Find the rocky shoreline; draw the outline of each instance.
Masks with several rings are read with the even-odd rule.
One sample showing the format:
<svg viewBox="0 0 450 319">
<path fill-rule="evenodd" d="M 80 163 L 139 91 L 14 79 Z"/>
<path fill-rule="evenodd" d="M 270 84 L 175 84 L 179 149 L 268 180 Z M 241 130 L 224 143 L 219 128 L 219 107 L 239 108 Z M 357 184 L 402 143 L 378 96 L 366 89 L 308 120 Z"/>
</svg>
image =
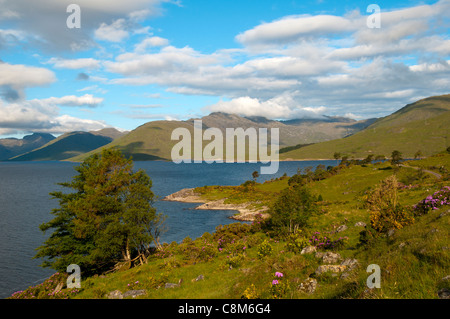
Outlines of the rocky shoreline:
<svg viewBox="0 0 450 319">
<path fill-rule="evenodd" d="M 194 209 L 203 210 L 234 210 L 240 213 L 229 218 L 241 221 L 253 221 L 258 213 L 266 217 L 265 211 L 269 208 L 256 209 L 252 207 L 248 204 L 233 204 L 225 203 L 225 199 L 222 199 L 214 201 L 208 201 L 202 198 L 200 194 L 195 192 L 193 188 L 186 188 L 179 191 L 169 195 L 163 198 L 163 200 L 168 201 L 173 201 L 191 203 L 197 203 L 201 204 Z"/>
</svg>

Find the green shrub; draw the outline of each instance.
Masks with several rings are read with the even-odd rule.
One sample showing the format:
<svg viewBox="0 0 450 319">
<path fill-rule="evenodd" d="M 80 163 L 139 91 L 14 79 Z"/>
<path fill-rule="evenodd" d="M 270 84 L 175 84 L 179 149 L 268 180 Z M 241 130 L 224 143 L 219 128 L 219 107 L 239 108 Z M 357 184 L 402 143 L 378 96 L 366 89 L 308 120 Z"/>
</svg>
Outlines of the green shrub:
<svg viewBox="0 0 450 319">
<path fill-rule="evenodd" d="M 400 229 L 407 225 L 411 224 L 415 221 L 411 210 L 399 204 L 398 203 L 398 192 L 399 184 L 394 174 L 381 182 L 368 196 L 367 201 L 370 212 L 370 223 L 372 228 L 378 232 L 383 233 L 391 229 Z"/>
<path fill-rule="evenodd" d="M 381 233 L 385 233 L 391 229 L 400 229 L 414 222 L 414 218 L 411 210 L 402 206 L 398 205 L 395 207 L 389 208 L 385 208 L 381 210 L 370 212 L 370 221 L 372 228 Z"/>
<path fill-rule="evenodd" d="M 233 268 L 237 268 L 241 265 L 244 260 L 245 256 L 242 254 L 238 254 L 234 255 L 231 255 L 227 256 L 226 263 L 228 265 L 232 267 Z"/>
<path fill-rule="evenodd" d="M 358 247 L 365 247 L 367 248 L 371 246 L 377 238 L 378 238 L 379 234 L 376 230 L 371 227 L 371 225 L 367 225 L 364 230 L 362 230 L 359 234 L 359 240 Z"/>
<path fill-rule="evenodd" d="M 263 259 L 264 257 L 269 256 L 272 254 L 273 250 L 273 248 L 271 244 L 266 240 L 264 240 L 257 248 L 257 256 L 259 259 Z"/>
<path fill-rule="evenodd" d="M 290 290 L 290 286 L 289 281 L 285 279 L 283 274 L 279 272 L 276 272 L 271 283 L 270 290 L 271 297 L 275 299 L 280 299 L 286 296 L 289 290 Z"/>
<path fill-rule="evenodd" d="M 202 262 L 211 261 L 215 257 L 216 257 L 218 253 L 217 246 L 215 243 L 203 238 L 210 238 L 212 241 L 212 236 L 204 235 L 194 241 L 188 237 L 183 240 L 178 249 L 179 253 L 183 254 L 183 259 L 189 261 L 198 262 Z"/>
<path fill-rule="evenodd" d="M 302 250 L 304 248 L 310 244 L 309 240 L 306 238 L 302 232 L 296 232 L 298 233 L 289 234 L 286 240 L 286 247 L 287 251 L 290 251 L 296 253 L 300 253 Z"/>
<path fill-rule="evenodd" d="M 251 234 L 252 230 L 252 226 L 248 224 L 240 223 L 232 223 L 234 224 L 222 225 L 218 226 L 215 232 L 212 237 L 212 240 L 217 242 L 218 248 L 224 248 L 230 243 L 235 242 Z"/>
<path fill-rule="evenodd" d="M 317 197 L 313 195 L 308 188 L 295 185 L 296 186 L 291 186 L 282 191 L 280 195 L 270 209 L 270 217 L 267 223 L 268 227 L 277 234 L 286 235 L 290 233 L 295 233 L 300 229 L 305 228 L 308 224 L 309 218 L 318 213 L 318 207 L 316 202 Z"/>
<path fill-rule="evenodd" d="M 299 174 L 294 174 L 293 176 L 288 179 L 288 185 L 290 186 L 298 184 L 299 185 L 305 185 L 307 182 L 305 178 L 304 178 Z"/>
<path fill-rule="evenodd" d="M 216 257 L 218 253 L 217 247 L 214 246 L 214 245 L 207 243 L 198 248 L 198 250 L 196 258 L 197 261 L 209 261 Z"/>
<path fill-rule="evenodd" d="M 348 237 L 344 236 L 345 237 L 340 237 L 336 239 L 332 239 L 332 235 L 326 235 L 322 233 L 318 232 L 314 232 L 311 237 L 308 241 L 308 245 L 310 245 L 314 246 L 318 249 L 322 249 L 326 250 L 331 249 L 342 249 L 348 241 Z"/>
<path fill-rule="evenodd" d="M 68 299 L 78 294 L 81 291 L 77 288 L 57 290 L 55 289 L 61 284 L 65 285 L 68 275 L 67 273 L 55 273 L 50 277 L 42 283 L 38 285 L 30 287 L 23 291 L 18 291 L 12 294 L 8 299 Z"/>
<path fill-rule="evenodd" d="M 257 213 L 259 214 L 256 214 L 253 221 L 252 222 L 250 229 L 250 231 L 254 233 L 257 232 L 261 231 L 264 223 L 264 219 L 261 213 Z"/>
</svg>

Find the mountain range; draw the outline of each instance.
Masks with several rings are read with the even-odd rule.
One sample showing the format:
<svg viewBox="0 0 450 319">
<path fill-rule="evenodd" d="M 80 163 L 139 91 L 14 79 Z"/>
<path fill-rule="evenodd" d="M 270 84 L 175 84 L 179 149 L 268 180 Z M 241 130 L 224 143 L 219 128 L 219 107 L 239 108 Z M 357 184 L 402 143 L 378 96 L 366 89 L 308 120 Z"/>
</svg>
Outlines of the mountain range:
<svg viewBox="0 0 450 319">
<path fill-rule="evenodd" d="M 55 139 L 53 135 L 46 133 L 33 133 L 33 134 L 25 136 L 21 139 L 13 138 L 8 138 L 0 139 L 0 160 L 6 160 L 16 156 L 33 150 L 42 146 Z"/>
<path fill-rule="evenodd" d="M 191 119 L 184 121 L 152 121 L 141 126 L 121 137 L 102 147 L 117 147 L 127 156 L 131 156 L 136 160 L 170 160 L 173 146 L 180 141 L 171 139 L 172 131 L 177 128 L 187 128 L 193 137 L 195 120 L 202 120 L 203 130 L 210 128 L 219 128 L 224 136 L 226 128 L 241 128 L 245 130 L 249 128 L 267 128 L 270 133 L 270 128 L 279 128 L 280 136 L 280 148 L 301 143 L 315 143 L 344 137 L 355 133 L 373 123 L 374 119 L 358 121 L 345 118 L 323 117 L 319 119 L 300 119 L 289 121 L 270 120 L 263 117 L 244 117 L 233 114 L 215 112 L 201 118 Z M 79 161 L 100 150 L 95 150 L 72 158 L 73 161 Z M 204 146 L 209 142 L 205 141 Z"/>
<path fill-rule="evenodd" d="M 361 131 L 347 137 L 306 146 L 280 154 L 280 159 L 330 159 L 337 152 L 350 158 L 364 158 L 371 154 L 389 157 L 394 150 L 400 151 L 404 158 L 413 158 L 418 151 L 424 156 L 429 156 L 442 151 L 450 146 L 450 94 L 435 96 L 423 99 L 407 105 L 390 115 L 379 119 Z"/>
<path fill-rule="evenodd" d="M 267 128 L 270 133 L 270 128 L 278 128 L 280 133 L 280 160 L 315 159 L 331 159 L 336 152 L 349 157 L 362 158 L 370 154 L 389 156 L 393 150 L 398 150 L 406 157 L 411 157 L 419 150 L 424 157 L 441 151 L 449 146 L 450 108 L 450 94 L 426 98 L 407 105 L 392 114 L 382 118 L 357 121 L 349 118 L 325 116 L 318 118 L 310 118 L 287 120 L 272 120 L 262 117 L 244 117 L 233 114 L 215 112 L 201 118 L 194 118 L 184 121 L 152 121 L 144 124 L 129 132 L 121 132 L 112 128 L 91 132 L 70 132 L 56 138 L 50 134 L 36 133 L 26 136 L 22 140 L 9 138 L 0 140 L 0 160 L 21 161 L 58 160 L 81 161 L 104 148 L 117 147 L 127 156 L 132 156 L 134 160 L 171 160 L 171 150 L 178 140 L 171 140 L 172 131 L 178 128 L 187 128 L 193 137 L 194 120 L 202 120 L 203 130 L 210 128 L 219 128 L 225 137 L 225 128 L 256 128 Z M 203 147 L 210 142 L 205 140 Z"/>
<path fill-rule="evenodd" d="M 64 160 L 91 151 L 107 144 L 124 134 L 121 132 L 113 128 L 108 128 L 97 131 L 87 132 L 78 131 L 66 133 L 56 138 L 49 134 L 52 138 L 48 137 L 49 141 L 46 143 L 28 151 L 8 158 L 9 161 L 34 161 L 57 160 Z M 28 139 L 25 135 L 24 139 Z"/>
</svg>

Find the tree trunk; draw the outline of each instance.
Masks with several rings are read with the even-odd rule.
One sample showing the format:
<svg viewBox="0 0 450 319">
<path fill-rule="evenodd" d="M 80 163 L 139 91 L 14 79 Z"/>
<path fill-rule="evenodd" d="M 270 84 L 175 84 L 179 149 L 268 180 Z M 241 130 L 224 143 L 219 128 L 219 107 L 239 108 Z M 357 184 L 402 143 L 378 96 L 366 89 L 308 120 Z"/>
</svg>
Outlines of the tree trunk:
<svg viewBox="0 0 450 319">
<path fill-rule="evenodd" d="M 123 258 L 125 262 L 127 262 L 131 261 L 131 256 L 129 248 L 129 239 L 127 238 L 125 247 L 122 253 L 123 254 Z"/>
</svg>

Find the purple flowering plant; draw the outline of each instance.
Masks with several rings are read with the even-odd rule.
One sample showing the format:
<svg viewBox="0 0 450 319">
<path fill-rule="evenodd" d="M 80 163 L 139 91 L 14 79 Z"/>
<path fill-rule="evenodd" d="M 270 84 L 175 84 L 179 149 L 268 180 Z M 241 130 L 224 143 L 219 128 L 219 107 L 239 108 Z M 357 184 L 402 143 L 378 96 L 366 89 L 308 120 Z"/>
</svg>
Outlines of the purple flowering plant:
<svg viewBox="0 0 450 319">
<path fill-rule="evenodd" d="M 334 239 L 330 238 L 331 234 L 329 235 L 323 234 L 319 232 L 314 232 L 309 240 L 310 246 L 314 246 L 318 249 L 337 249 L 342 248 L 345 244 L 347 242 L 348 238 L 347 236 L 336 238 L 338 239 Z"/>
<path fill-rule="evenodd" d="M 419 216 L 427 213 L 432 210 L 436 210 L 441 207 L 446 205 L 450 205 L 450 186 L 445 186 L 439 190 L 428 196 L 417 204 L 413 206 L 414 213 Z"/>
</svg>

